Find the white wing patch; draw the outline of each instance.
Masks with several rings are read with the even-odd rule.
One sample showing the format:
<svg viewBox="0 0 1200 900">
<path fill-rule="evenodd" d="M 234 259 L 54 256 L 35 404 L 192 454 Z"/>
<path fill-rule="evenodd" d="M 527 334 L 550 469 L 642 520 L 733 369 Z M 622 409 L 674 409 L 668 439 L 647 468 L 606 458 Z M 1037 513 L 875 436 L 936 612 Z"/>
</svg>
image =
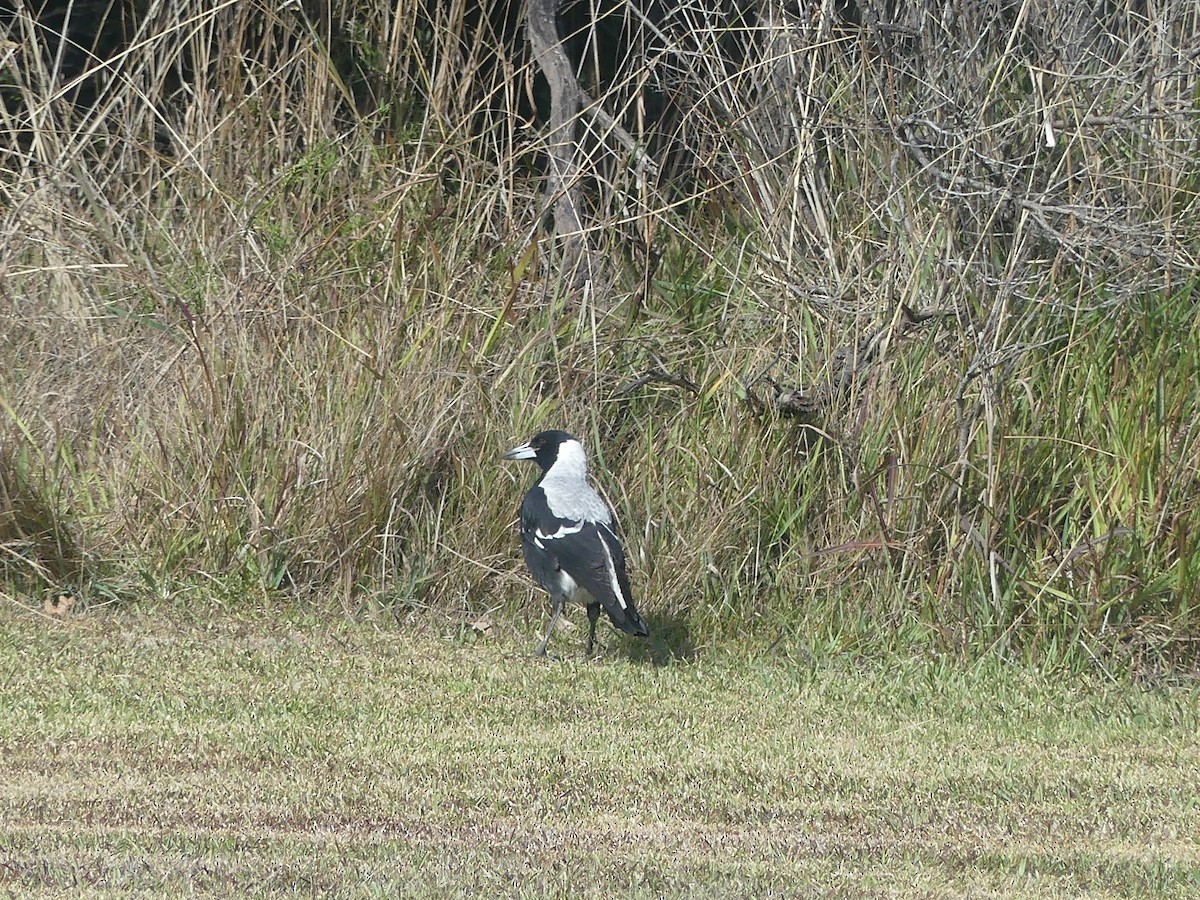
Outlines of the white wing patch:
<svg viewBox="0 0 1200 900">
<path fill-rule="evenodd" d="M 611 551 L 607 540 L 603 534 L 601 534 L 601 546 L 604 552 L 606 565 L 606 571 L 608 575 L 612 591 L 622 609 L 627 609 L 627 604 L 618 579 Z"/>
<path fill-rule="evenodd" d="M 585 522 L 580 521 L 573 525 L 563 525 L 557 531 L 548 534 L 537 528 L 534 533 L 534 539 L 538 546 L 544 548 L 540 541 L 545 540 L 557 540 L 578 533 L 583 529 Z"/>
</svg>

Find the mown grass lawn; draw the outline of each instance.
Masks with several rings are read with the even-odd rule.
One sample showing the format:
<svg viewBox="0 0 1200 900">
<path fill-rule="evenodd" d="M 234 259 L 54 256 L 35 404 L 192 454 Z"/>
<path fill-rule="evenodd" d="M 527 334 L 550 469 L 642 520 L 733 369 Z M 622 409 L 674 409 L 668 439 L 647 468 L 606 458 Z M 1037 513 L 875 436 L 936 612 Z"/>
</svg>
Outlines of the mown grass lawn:
<svg viewBox="0 0 1200 900">
<path fill-rule="evenodd" d="M 10 893 L 412 896 L 792 896 L 1200 896 L 1200 700 L 1187 687 L 1152 691 L 1073 678 L 1056 680 L 995 664 L 984 671 L 925 663 L 803 665 L 791 660 L 703 659 L 657 666 L 627 659 L 621 639 L 609 634 L 604 657 L 584 661 L 576 636 L 558 638 L 558 662 L 532 661 L 526 645 L 486 639 L 469 643 L 337 619 L 95 613 L 61 624 L 7 603 L 0 613 L 0 889 Z"/>
</svg>

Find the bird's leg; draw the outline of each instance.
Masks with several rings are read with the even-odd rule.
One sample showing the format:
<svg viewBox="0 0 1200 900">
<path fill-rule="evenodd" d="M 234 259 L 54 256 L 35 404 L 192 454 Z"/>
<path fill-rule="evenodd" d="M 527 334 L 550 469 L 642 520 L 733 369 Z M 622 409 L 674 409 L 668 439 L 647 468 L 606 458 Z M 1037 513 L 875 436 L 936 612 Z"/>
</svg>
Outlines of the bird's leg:
<svg viewBox="0 0 1200 900">
<path fill-rule="evenodd" d="M 535 651 L 534 656 L 545 658 L 547 655 L 547 648 L 550 638 L 553 633 L 562 610 L 563 604 L 562 598 L 555 596 L 553 602 L 553 614 L 548 628 L 539 648 Z"/>
<path fill-rule="evenodd" d="M 589 622 L 589 632 L 587 650 L 587 655 L 590 657 L 593 653 L 596 627 L 600 612 L 601 607 L 598 602 L 594 602 L 587 605 L 587 611 Z"/>
</svg>

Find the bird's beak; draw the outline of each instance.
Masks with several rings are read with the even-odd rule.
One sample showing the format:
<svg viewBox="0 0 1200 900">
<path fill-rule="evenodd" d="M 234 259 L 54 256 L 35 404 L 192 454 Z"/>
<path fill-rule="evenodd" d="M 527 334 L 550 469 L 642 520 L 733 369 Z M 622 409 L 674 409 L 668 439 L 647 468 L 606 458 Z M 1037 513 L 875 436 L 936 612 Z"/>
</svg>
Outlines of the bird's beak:
<svg viewBox="0 0 1200 900">
<path fill-rule="evenodd" d="M 504 453 L 501 458 L 505 460 L 517 460 L 532 459 L 536 457 L 536 451 L 527 443 L 510 450 Z"/>
</svg>

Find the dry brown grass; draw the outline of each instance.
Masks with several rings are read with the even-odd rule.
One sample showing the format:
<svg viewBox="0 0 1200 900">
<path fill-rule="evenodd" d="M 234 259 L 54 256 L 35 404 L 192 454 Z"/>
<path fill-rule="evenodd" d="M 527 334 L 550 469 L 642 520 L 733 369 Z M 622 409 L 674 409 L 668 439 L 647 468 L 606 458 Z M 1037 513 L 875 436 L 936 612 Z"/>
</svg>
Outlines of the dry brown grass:
<svg viewBox="0 0 1200 900">
<path fill-rule="evenodd" d="M 1197 12 L 1182 0 L 1080 26 L 1050 3 L 961 8 L 950 20 L 910 4 L 897 20 L 864 3 L 859 28 L 822 10 L 802 19 L 773 4 L 744 32 L 685 4 L 652 34 L 623 6 L 639 37 L 622 67 L 593 63 L 583 82 L 608 118 L 585 112 L 579 130 L 593 267 L 589 290 L 573 295 L 539 224 L 537 87 L 516 22 L 453 4 L 335 5 L 324 20 L 262 3 L 156 6 L 138 22 L 124 53 L 95 64 L 89 102 L 71 104 L 72 80 L 23 6 L 7 25 L 4 74 L 0 321 L 5 475 L 49 515 L 43 526 L 14 530 L 11 502 L 0 519 L 8 576 L 25 593 L 77 582 L 89 600 L 294 597 L 473 616 L 527 597 L 507 527 L 520 490 L 494 453 L 541 424 L 566 425 L 591 445 L 627 531 L 643 603 L 683 645 L 749 635 L 803 653 L 826 646 L 934 645 L 1156 667 L 1158 659 L 1188 657 L 1198 635 L 1191 599 L 1200 573 L 1196 350 Z M 836 349 L 882 333 L 877 361 L 818 420 L 796 421 L 750 400 L 772 398 L 765 374 L 786 388 L 821 383 Z M 68 574 L 52 570 L 38 546 L 69 535 Z M 901 334 L 899 305 L 949 315 Z M 625 390 L 651 370 L 693 382 L 648 381 Z"/>
</svg>

